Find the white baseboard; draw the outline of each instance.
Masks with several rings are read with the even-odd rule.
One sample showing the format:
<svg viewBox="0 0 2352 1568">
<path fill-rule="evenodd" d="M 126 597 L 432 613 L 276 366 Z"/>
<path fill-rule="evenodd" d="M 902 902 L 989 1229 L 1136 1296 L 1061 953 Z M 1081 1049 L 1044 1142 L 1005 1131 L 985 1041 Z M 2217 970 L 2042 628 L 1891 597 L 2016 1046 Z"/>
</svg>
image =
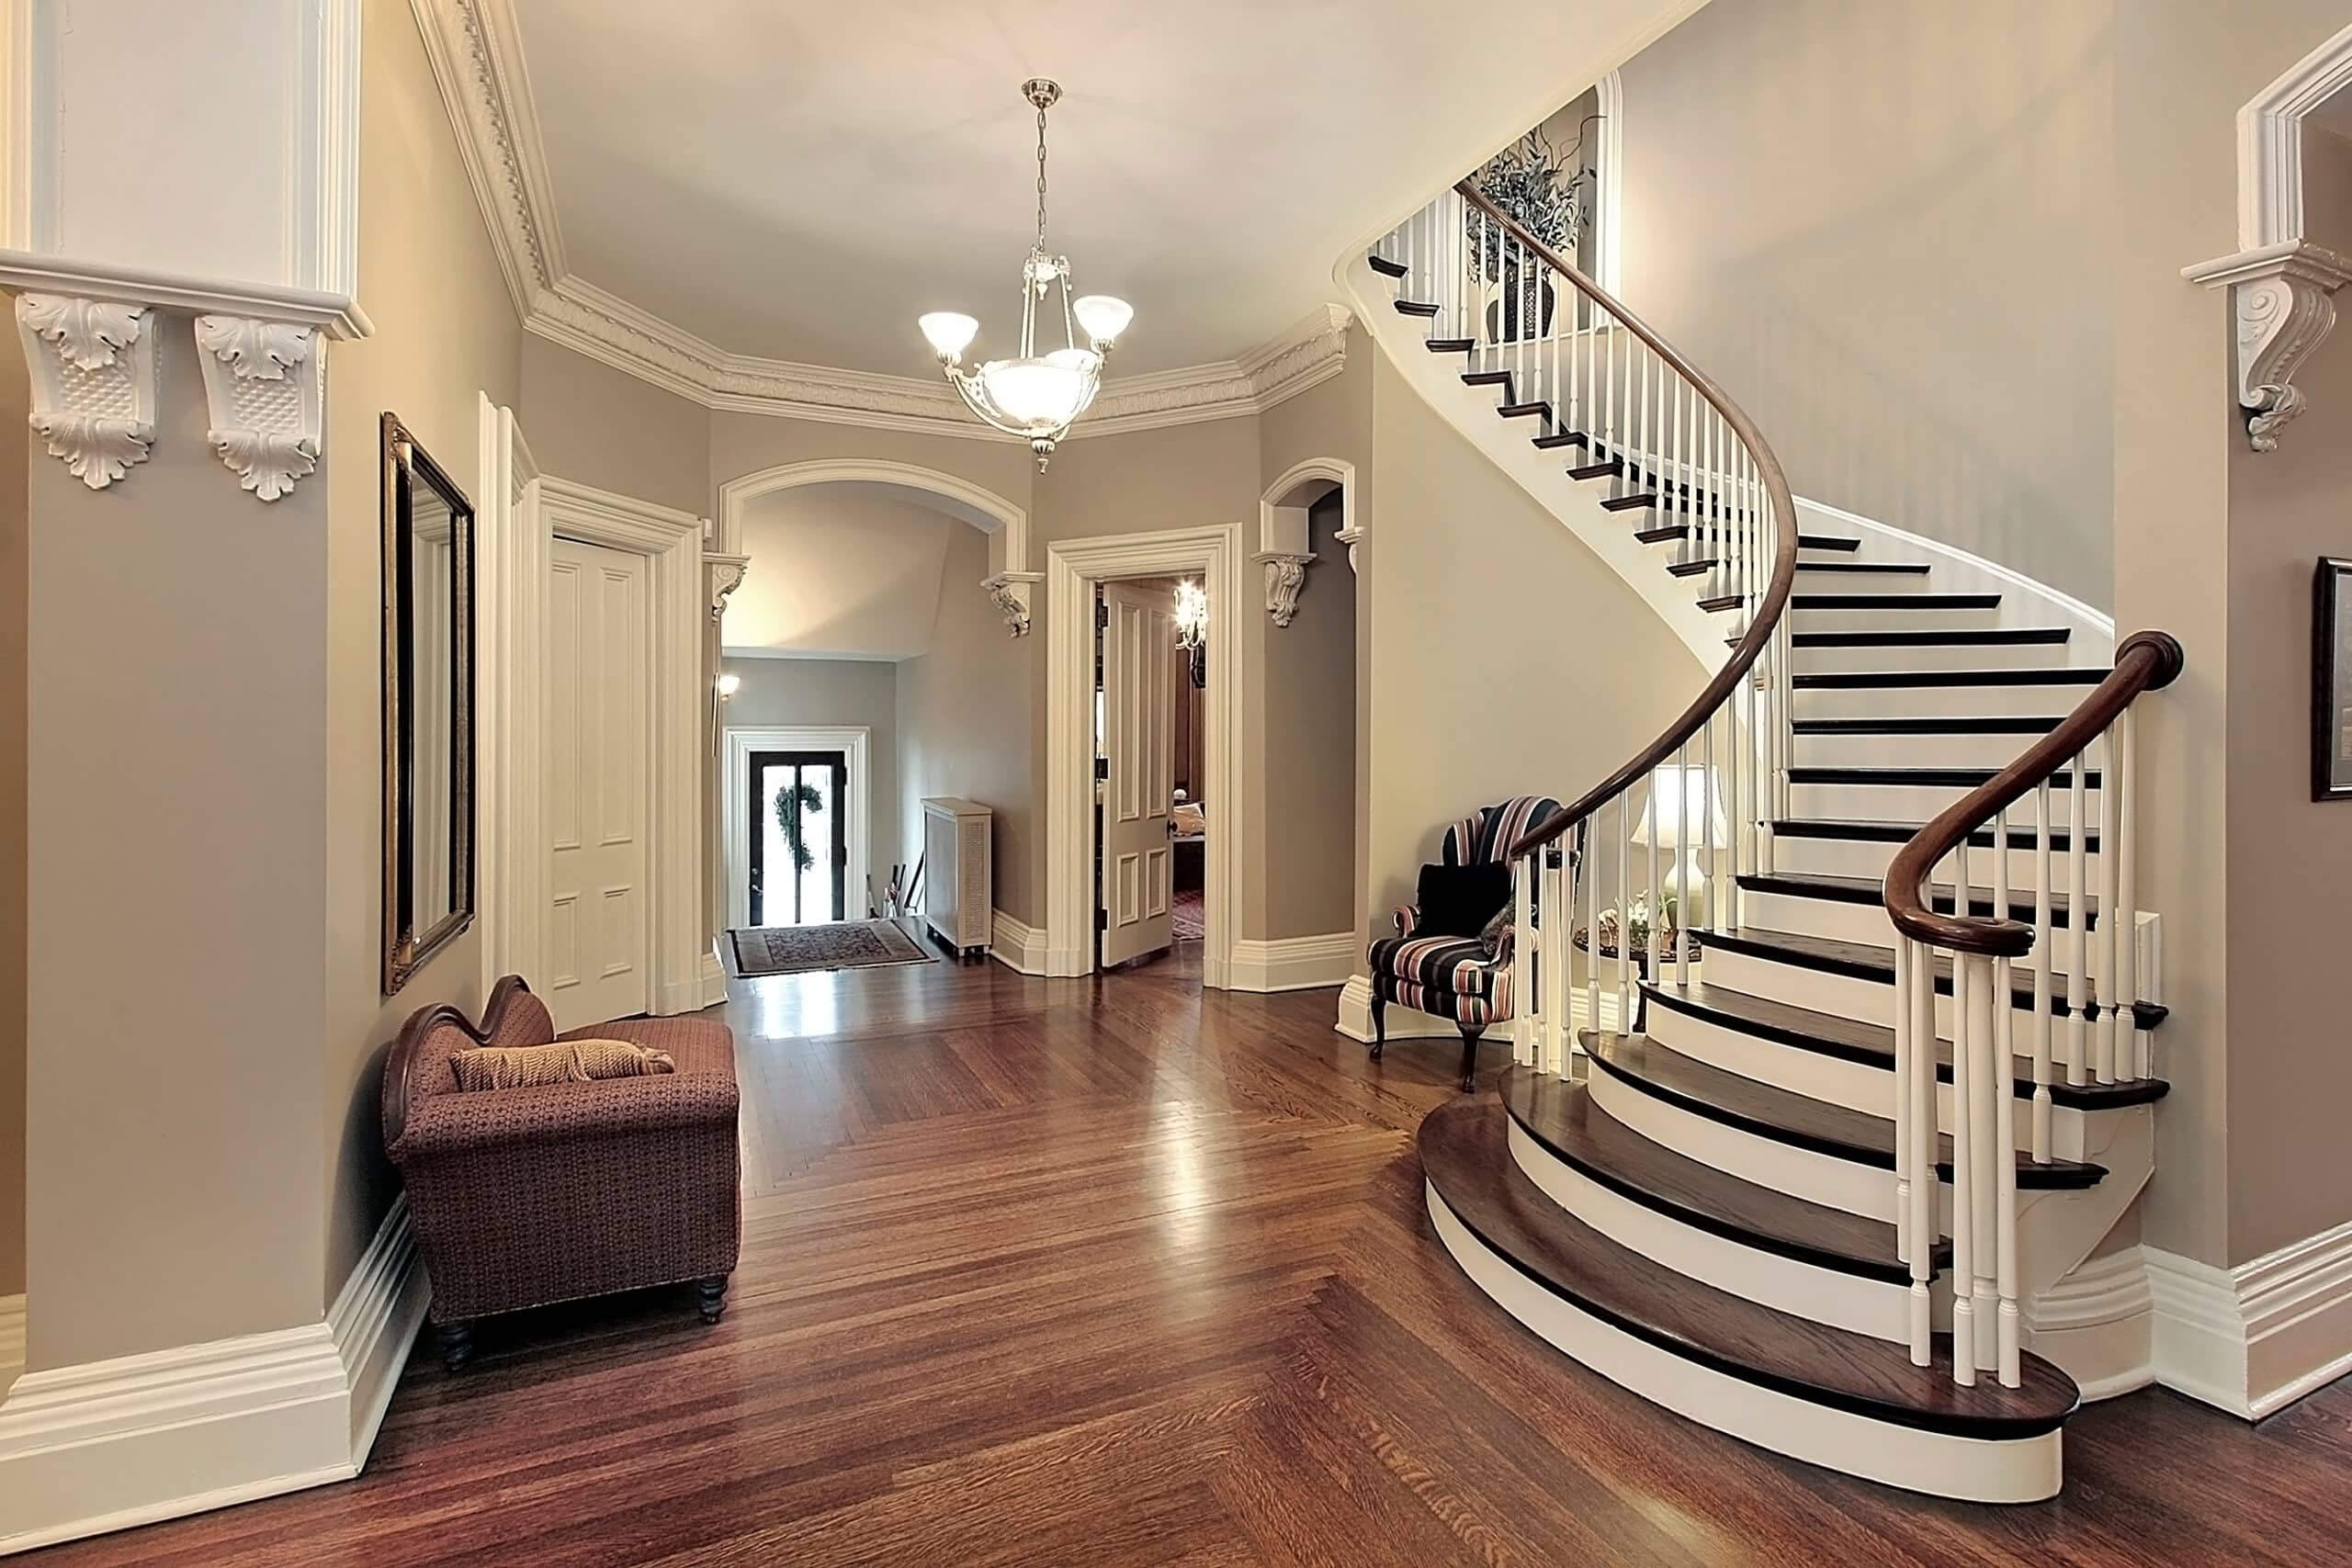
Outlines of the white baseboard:
<svg viewBox="0 0 2352 1568">
<path fill-rule="evenodd" d="M 1349 981 L 1363 945 L 1354 931 L 1341 931 L 1329 934 L 1263 941 L 1242 939 L 1234 942 L 1227 987 L 1236 991 L 1272 992 L 1337 987 Z"/>
<path fill-rule="evenodd" d="M 2144 1249 L 2154 1309 L 2153 1357 L 2155 1378 L 2165 1385 L 2233 1414 L 2258 1420 L 2352 1371 L 2352 1223 L 2347 1223 L 2227 1270 L 2152 1247 Z"/>
<path fill-rule="evenodd" d="M 429 1292 L 416 1258 L 404 1195 L 395 1204 L 322 1323 L 28 1373 L 17 1380 L 0 1413 L 0 1555 L 351 1478 L 364 1463 L 424 1314 Z"/>
<path fill-rule="evenodd" d="M 1013 918 L 1001 909 L 992 909 L 990 956 L 1023 975 L 1042 976 L 1046 975 L 1045 932 Z"/>
<path fill-rule="evenodd" d="M 2058 1365 L 2075 1380 L 2086 1403 L 2108 1399 L 2146 1386 L 2155 1379 L 2153 1365 L 2154 1303 L 2143 1250 L 2134 1246 L 2086 1262 L 2025 1303 L 2026 1348 Z"/>
<path fill-rule="evenodd" d="M 4 1394 L 21 1371 L 24 1363 L 25 1339 L 26 1297 L 21 1293 L 0 1297 L 0 1396 Z"/>
<path fill-rule="evenodd" d="M 715 946 L 703 955 L 700 967 L 703 1004 L 706 1008 L 722 1004 L 728 999 L 727 978 L 723 963 Z"/>
</svg>

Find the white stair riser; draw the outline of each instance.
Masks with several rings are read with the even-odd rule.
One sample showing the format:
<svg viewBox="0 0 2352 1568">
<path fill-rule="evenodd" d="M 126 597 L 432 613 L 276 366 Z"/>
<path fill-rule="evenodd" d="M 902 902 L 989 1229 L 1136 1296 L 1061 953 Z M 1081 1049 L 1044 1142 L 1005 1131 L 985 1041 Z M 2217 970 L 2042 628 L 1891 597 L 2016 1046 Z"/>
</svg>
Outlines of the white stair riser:
<svg viewBox="0 0 2352 1568">
<path fill-rule="evenodd" d="M 1791 631 L 1797 633 L 1877 630 L 1949 630 L 1994 627 L 2003 624 L 2002 607 L 1942 607 L 1917 604 L 1864 608 L 1826 608 L 1801 605 L 1791 610 Z M 1877 593 L 1875 587 L 1863 589 L 1804 590 L 1807 593 L 1817 592 Z"/>
<path fill-rule="evenodd" d="M 1849 671 L 2015 669 L 2056 667 L 2070 662 L 2068 645 L 2062 643 L 2000 643 L 1795 646 L 1792 649 L 1793 670 L 1799 672 Z"/>
<path fill-rule="evenodd" d="M 1934 582 L 1932 574 L 1903 572 L 1849 572 L 1819 570 L 1825 566 L 1843 562 L 1889 563 L 1886 557 L 1871 553 L 1805 550 L 1801 555 L 1792 592 L 1799 593 L 1834 593 L 1913 594 L 1932 591 Z"/>
<path fill-rule="evenodd" d="M 1827 1102 L 1871 1114 L 1891 1117 L 1894 1111 L 1892 1070 L 1784 1044 L 1668 1007 L 1652 1005 L 1647 1015 L 1647 1036 L 1670 1049 L 1719 1068 Z M 2085 1158 L 2086 1122 L 2120 1111 L 2086 1112 L 2069 1107 L 2052 1107 L 2052 1156 L 2069 1160 Z M 1939 1081 L 1939 1128 L 1951 1132 L 1953 1112 L 1950 1084 Z M 2025 1101 L 2019 1100 L 2017 1145 L 2030 1148 L 2030 1113 Z M 2056 1066 L 2052 1079 L 2064 1082 L 2064 1067 Z"/>
<path fill-rule="evenodd" d="M 2040 737 L 2032 734 L 1936 731 L 1891 733 L 1840 730 L 1812 732 L 1794 732 L 1792 765 L 1803 767 L 1962 767 L 1999 770 L 2014 761 Z"/>
<path fill-rule="evenodd" d="M 1522 1172 L 1555 1203 L 1621 1246 L 1720 1291 L 1818 1323 L 1886 1340 L 1908 1341 L 1909 1285 L 1824 1268 L 1728 1238 L 1660 1213 L 1593 1180 L 1544 1147 L 1515 1121 L 1509 1127 L 1511 1155 Z M 1949 1328 L 1950 1292 L 1939 1280 L 1936 1303 L 1944 1327 Z"/>
<path fill-rule="evenodd" d="M 1976 684 L 1958 686 L 1927 685 L 1886 687 L 1798 687 L 1793 690 L 1792 714 L 1796 717 L 1928 717 L 2064 716 L 2091 688 L 2071 684 Z"/>
<path fill-rule="evenodd" d="M 1772 848 L 1774 871 L 1882 878 L 1901 846 L 1900 842 L 1776 834 Z M 2013 829 L 2013 840 L 2007 857 L 2010 889 L 2031 889 L 2036 870 L 2036 851 L 2016 847 L 2025 837 Z M 1988 846 L 1973 846 L 1966 856 L 1970 878 L 1973 886 L 1989 888 L 1995 883 L 1995 850 Z M 2053 844 L 2051 853 L 2053 891 L 2066 890 L 2069 853 Z M 2086 874 L 2095 890 L 2098 873 L 2097 855 L 2086 856 Z M 1938 879 L 1950 878 L 1949 865 L 1937 868 Z"/>
<path fill-rule="evenodd" d="M 1852 903 L 1744 888 L 1742 896 L 1742 919 L 1748 924 L 1769 930 L 1892 947 L 1895 940 L 1894 926 L 1883 905 Z M 2053 925 L 2047 952 L 2039 947 L 2027 958 L 2015 961 L 2019 967 L 2031 968 L 2046 964 L 2060 975 L 2070 971 L 2076 944 L 2075 933 L 2064 926 Z"/>
<path fill-rule="evenodd" d="M 1894 1175 L 1891 1169 L 1825 1155 L 1727 1125 L 1651 1095 L 1596 1064 L 1588 1085 L 1594 1101 L 1604 1112 L 1650 1140 L 1747 1181 L 1824 1205 L 1892 1224 L 1894 1220 Z"/>
<path fill-rule="evenodd" d="M 1790 784 L 1789 812 L 1794 818 L 1838 820 L 1875 820 L 1929 821 L 1970 792 L 1969 786 L 1901 784 L 1810 783 L 1798 781 Z M 2072 803 L 2069 790 L 2053 786 L 2050 803 L 2051 821 L 2062 825 L 2071 821 Z M 2013 835 L 2030 829 L 2034 807 L 2030 794 L 2010 809 L 2009 823 Z M 2097 790 L 2086 790 L 2086 818 L 2096 827 L 2101 808 Z"/>
<path fill-rule="evenodd" d="M 1437 1237 L 1476 1286 L 1525 1325 L 1572 1359 L 1638 1395 L 1696 1422 L 1784 1455 L 1898 1487 L 1976 1502 L 2037 1502 L 2058 1495 L 2063 1477 L 2061 1433 L 2005 1441 L 1954 1437 L 1858 1416 L 1761 1387 L 1678 1357 L 1580 1310 L 1532 1280 L 1480 1242 L 1444 1203 L 1433 1187 L 1425 1187 L 1425 1199 Z"/>
</svg>

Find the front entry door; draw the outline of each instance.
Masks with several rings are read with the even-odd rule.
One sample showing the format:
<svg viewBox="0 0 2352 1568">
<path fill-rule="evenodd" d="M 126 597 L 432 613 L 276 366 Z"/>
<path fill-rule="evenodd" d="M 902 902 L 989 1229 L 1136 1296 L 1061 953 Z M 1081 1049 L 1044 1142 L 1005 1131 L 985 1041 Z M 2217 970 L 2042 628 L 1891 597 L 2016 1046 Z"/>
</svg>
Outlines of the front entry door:
<svg viewBox="0 0 2352 1568">
<path fill-rule="evenodd" d="M 558 537 L 548 546 L 547 825 L 551 908 L 548 916 L 545 984 L 532 976 L 560 1030 L 645 1012 L 650 1006 L 646 879 L 650 810 L 650 588 L 647 558 Z"/>
<path fill-rule="evenodd" d="M 825 923 L 847 919 L 847 791 L 849 784 L 846 752 L 832 751 L 754 751 L 748 757 L 748 915 L 752 927 Z"/>
<path fill-rule="evenodd" d="M 1172 940 L 1171 742 L 1174 616 L 1169 593 L 1112 582 L 1104 587 L 1103 668 L 1106 774 L 1101 817 L 1102 962 L 1108 966 L 1169 948 Z"/>
</svg>

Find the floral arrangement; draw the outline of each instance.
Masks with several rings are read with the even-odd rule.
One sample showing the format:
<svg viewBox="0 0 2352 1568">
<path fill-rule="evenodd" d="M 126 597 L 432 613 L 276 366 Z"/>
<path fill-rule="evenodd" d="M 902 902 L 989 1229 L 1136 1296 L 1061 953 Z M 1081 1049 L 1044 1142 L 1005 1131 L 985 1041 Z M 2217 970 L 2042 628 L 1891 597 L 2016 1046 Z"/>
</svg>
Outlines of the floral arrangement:
<svg viewBox="0 0 2352 1568">
<path fill-rule="evenodd" d="M 1539 127 L 1497 155 L 1475 176 L 1479 191 L 1542 243 L 1560 251 L 1568 245 L 1579 228 L 1585 172 L 1580 166 L 1571 172 L 1564 155 L 1553 148 Z M 1505 247 L 1503 233 L 1473 209 L 1464 220 L 1474 251 L 1473 264 L 1482 280 L 1507 281 L 1520 270 L 1520 259 L 1515 250 Z"/>
</svg>

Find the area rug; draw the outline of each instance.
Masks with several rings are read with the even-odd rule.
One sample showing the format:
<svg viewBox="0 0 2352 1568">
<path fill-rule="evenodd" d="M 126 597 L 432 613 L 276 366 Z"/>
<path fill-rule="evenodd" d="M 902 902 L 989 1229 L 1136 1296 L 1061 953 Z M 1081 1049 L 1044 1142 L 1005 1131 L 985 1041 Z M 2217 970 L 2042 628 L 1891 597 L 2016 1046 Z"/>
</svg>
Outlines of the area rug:
<svg viewBox="0 0 2352 1568">
<path fill-rule="evenodd" d="M 1197 941 L 1204 939 L 1205 930 L 1204 892 L 1198 888 L 1174 892 L 1171 907 L 1171 936 L 1176 941 Z"/>
<path fill-rule="evenodd" d="M 933 962 L 933 958 L 894 922 L 884 919 L 804 926 L 736 929 L 729 931 L 739 974 L 747 976 Z"/>
</svg>

